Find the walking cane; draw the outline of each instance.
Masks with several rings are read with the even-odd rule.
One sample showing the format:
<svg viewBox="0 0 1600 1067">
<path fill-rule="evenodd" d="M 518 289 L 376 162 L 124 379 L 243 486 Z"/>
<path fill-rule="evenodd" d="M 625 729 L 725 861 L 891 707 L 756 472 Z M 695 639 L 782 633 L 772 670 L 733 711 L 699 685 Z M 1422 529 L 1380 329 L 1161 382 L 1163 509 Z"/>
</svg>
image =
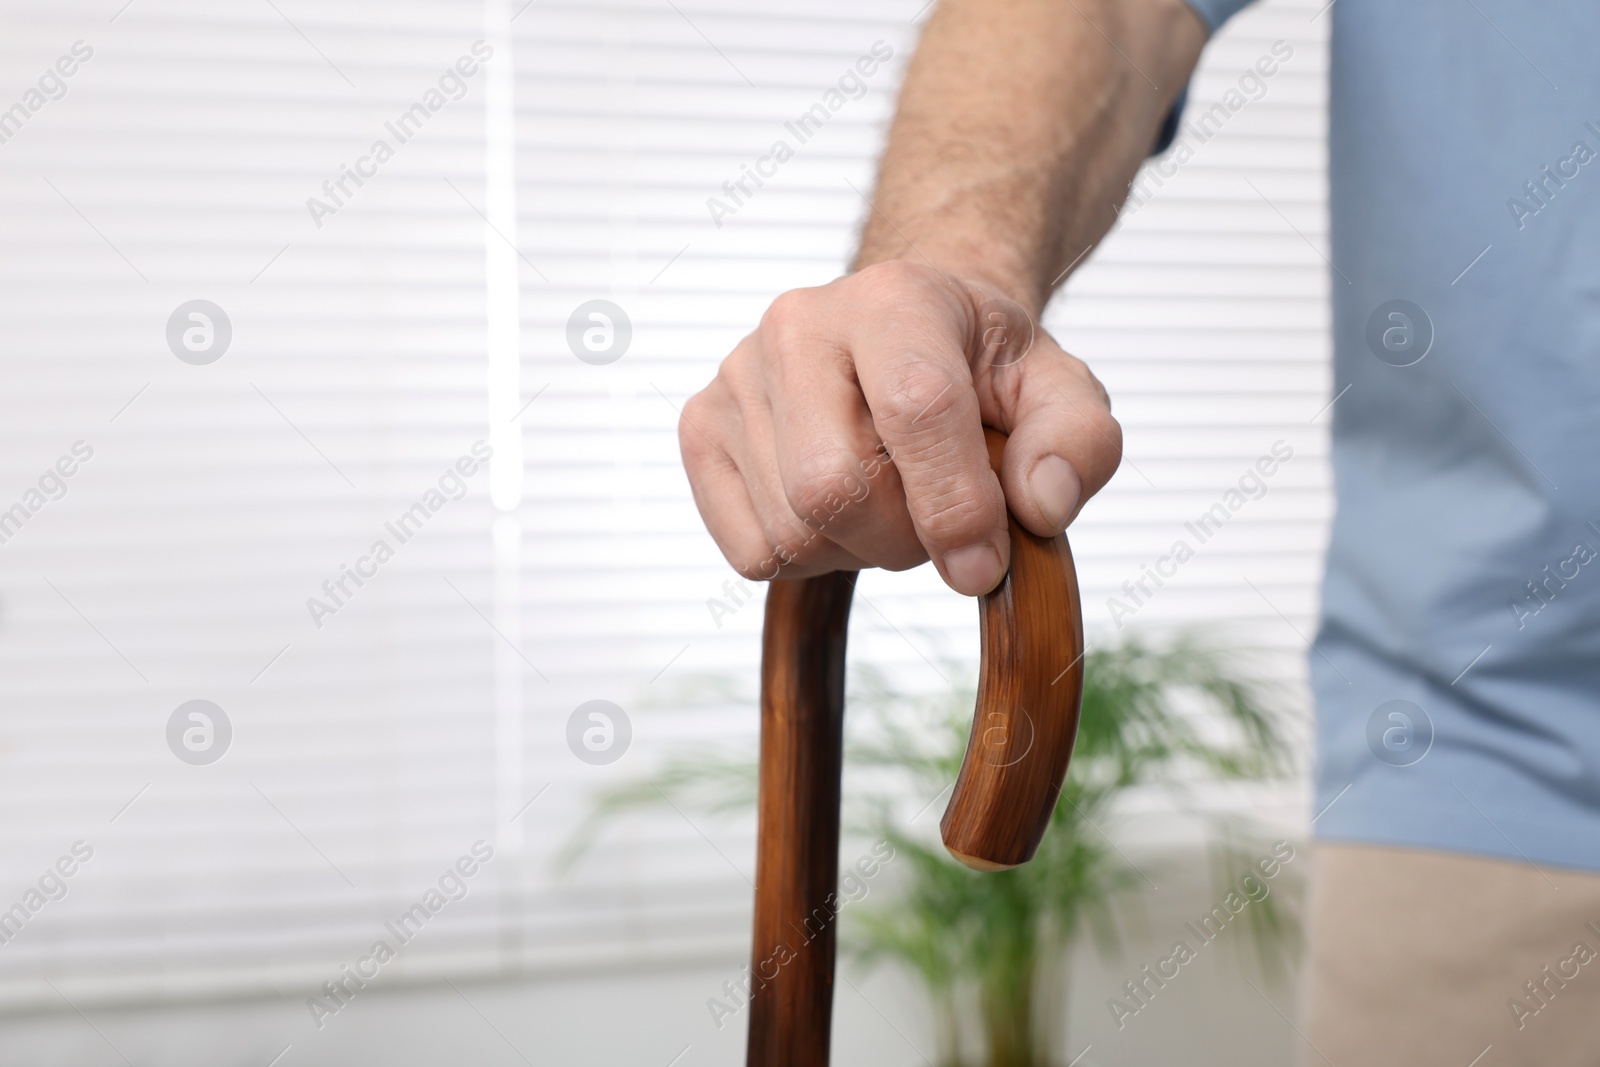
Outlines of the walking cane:
<svg viewBox="0 0 1600 1067">
<path fill-rule="evenodd" d="M 758 848 L 747 1067 L 827 1067 L 829 1053 L 835 954 L 835 911 L 830 897 L 837 889 L 846 629 L 856 573 L 842 572 L 809 579 L 773 581 L 766 600 L 761 687 Z M 1076 735 L 1082 687 L 1083 638 L 1079 593 L 1066 536 L 1036 538 L 1009 516 L 1011 564 L 1005 579 L 980 601 L 981 663 L 974 719 L 966 753 L 941 825 L 942 840 L 956 860 L 981 871 L 1002 871 L 1030 860 L 1040 842 L 1059 793 Z M 998 469 L 1005 435 L 986 430 L 991 465 Z"/>
</svg>

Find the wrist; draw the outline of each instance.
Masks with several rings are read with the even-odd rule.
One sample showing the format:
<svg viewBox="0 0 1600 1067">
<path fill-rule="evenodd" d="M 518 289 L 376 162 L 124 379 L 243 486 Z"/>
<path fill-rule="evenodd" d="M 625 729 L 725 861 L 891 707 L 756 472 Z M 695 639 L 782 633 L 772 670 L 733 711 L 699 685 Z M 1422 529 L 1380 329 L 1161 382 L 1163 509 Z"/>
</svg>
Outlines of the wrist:
<svg viewBox="0 0 1600 1067">
<path fill-rule="evenodd" d="M 852 273 L 881 262 L 899 260 L 925 267 L 931 267 L 955 281 L 980 301 L 993 297 L 1002 297 L 1021 305 L 1026 312 L 1037 319 L 1048 299 L 1047 288 L 1019 263 L 1012 262 L 992 249 L 979 249 L 950 242 L 918 242 L 914 245 L 902 239 L 898 249 L 874 248 L 865 243 L 851 268 Z"/>
</svg>

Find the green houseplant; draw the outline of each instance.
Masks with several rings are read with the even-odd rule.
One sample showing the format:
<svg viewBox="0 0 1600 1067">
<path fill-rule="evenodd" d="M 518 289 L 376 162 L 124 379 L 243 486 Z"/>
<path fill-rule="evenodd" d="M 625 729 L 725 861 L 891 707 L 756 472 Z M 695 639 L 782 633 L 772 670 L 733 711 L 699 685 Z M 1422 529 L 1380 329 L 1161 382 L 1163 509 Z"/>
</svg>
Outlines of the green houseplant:
<svg viewBox="0 0 1600 1067">
<path fill-rule="evenodd" d="M 1086 934 L 1104 951 L 1114 951 L 1146 876 L 1115 844 L 1116 802 L 1132 789 L 1164 788 L 1183 800 L 1198 780 L 1271 778 L 1289 769 L 1289 747 L 1269 689 L 1242 676 L 1234 659 L 1187 638 L 1159 647 L 1134 637 L 1086 652 L 1084 692 L 1077 747 L 1047 832 L 1033 862 L 1003 873 L 975 873 L 951 859 L 937 839 L 937 804 L 954 780 L 966 745 L 975 694 L 970 682 L 929 694 L 907 693 L 873 667 L 852 670 L 847 717 L 845 804 L 846 833 L 892 844 L 898 876 L 882 898 L 852 911 L 843 947 L 868 962 L 895 962 L 911 970 L 934 1003 L 940 1067 L 1052 1067 L 1061 1062 L 1068 948 Z M 629 810 L 666 801 L 684 810 L 729 813 L 755 808 L 755 751 L 746 749 L 674 754 L 652 776 L 605 791 L 575 841 L 592 839 L 592 830 Z M 1276 896 L 1243 910 L 1246 938 L 1270 972 L 1295 945 L 1294 923 Z M 1255 836 L 1247 819 L 1204 814 L 1218 881 L 1232 885 L 1248 863 L 1243 842 Z"/>
</svg>

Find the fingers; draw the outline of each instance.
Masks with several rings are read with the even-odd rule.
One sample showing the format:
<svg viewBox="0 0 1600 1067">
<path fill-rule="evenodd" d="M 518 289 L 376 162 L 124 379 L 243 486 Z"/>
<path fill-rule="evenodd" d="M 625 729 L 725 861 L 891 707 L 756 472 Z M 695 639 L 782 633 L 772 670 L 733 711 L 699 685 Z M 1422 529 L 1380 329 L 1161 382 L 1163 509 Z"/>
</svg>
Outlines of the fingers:
<svg viewBox="0 0 1600 1067">
<path fill-rule="evenodd" d="M 1026 357 L 1012 364 L 978 368 L 977 385 L 986 420 L 1009 433 L 1001 466 L 1001 480 L 1008 504 L 1022 525 L 1040 537 L 1062 532 L 1088 499 L 1108 482 L 1120 462 L 1122 445 L 1121 427 L 1111 415 L 1107 393 L 1082 362 L 1064 352 L 1049 336 L 1040 332 Z"/>
<path fill-rule="evenodd" d="M 996 587 L 1009 564 L 1009 543 L 1004 496 L 988 462 L 980 408 L 966 349 L 972 316 L 962 295 L 939 279 L 902 263 L 883 263 L 855 275 L 863 298 L 876 312 L 856 320 L 851 342 L 857 378 L 878 435 L 889 450 L 904 487 L 906 506 L 918 538 L 947 584 L 965 595 L 980 595 Z"/>
<path fill-rule="evenodd" d="M 813 333 L 810 325 L 834 320 L 820 291 L 800 291 L 776 302 L 764 320 L 762 346 L 769 358 L 762 363 L 770 403 L 776 468 L 787 505 L 802 521 L 857 558 L 890 570 L 904 570 L 929 559 L 906 507 L 903 483 L 875 429 L 849 353 L 837 342 Z"/>
<path fill-rule="evenodd" d="M 685 405 L 679 436 L 697 506 L 721 549 L 744 576 L 764 580 L 873 566 L 902 569 L 931 558 L 948 585 L 969 596 L 995 588 L 1010 562 L 1007 505 L 1025 527 L 1042 537 L 1058 533 L 1111 477 L 1120 461 L 1121 435 L 1104 391 L 1084 364 L 1064 352 L 1015 301 L 914 264 L 888 261 L 819 288 L 789 292 L 774 302 L 757 330 L 734 350 L 711 385 Z M 1009 432 L 998 478 L 988 463 L 984 424 Z"/>
<path fill-rule="evenodd" d="M 710 533 L 728 562 L 747 579 L 801 578 L 843 569 L 858 569 L 869 564 L 834 544 L 791 512 L 784 499 L 781 478 L 774 462 L 771 426 L 760 405 L 747 409 L 734 398 L 741 390 L 730 381 L 740 376 L 733 356 L 716 381 L 685 404 L 679 424 L 680 447 L 696 505 Z"/>
</svg>

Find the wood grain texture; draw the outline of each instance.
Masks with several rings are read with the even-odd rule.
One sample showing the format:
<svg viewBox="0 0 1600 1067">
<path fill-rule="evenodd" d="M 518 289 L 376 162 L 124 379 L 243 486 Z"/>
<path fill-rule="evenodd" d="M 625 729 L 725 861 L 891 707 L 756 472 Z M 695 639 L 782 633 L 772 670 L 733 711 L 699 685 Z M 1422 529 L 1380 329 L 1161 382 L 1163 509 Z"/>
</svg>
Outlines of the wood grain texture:
<svg viewBox="0 0 1600 1067">
<path fill-rule="evenodd" d="M 1001 870 L 1031 859 L 1044 833 L 1064 778 L 1076 736 L 1083 683 L 1083 629 L 1075 569 L 1065 535 L 1042 539 L 1028 532 L 1010 515 L 1011 566 L 1001 585 L 980 602 L 981 664 L 973 725 L 963 763 L 940 829 L 946 848 L 961 862 L 980 870 Z M 988 430 L 991 463 L 997 468 L 1005 436 Z"/>
<path fill-rule="evenodd" d="M 756 887 L 747 1063 L 753 1067 L 824 1067 L 828 1063 L 834 976 L 846 628 L 856 573 L 842 572 L 809 579 L 773 581 L 767 595 L 763 638 Z"/>
<path fill-rule="evenodd" d="M 810 579 L 773 582 L 768 592 L 763 639 L 758 843 L 747 1064 L 751 1067 L 827 1067 L 834 978 L 846 628 L 856 573 L 843 572 Z M 1010 519 L 1012 566 L 1000 587 L 980 600 L 982 655 L 973 731 L 941 829 L 945 845 L 961 862 L 982 870 L 1004 870 L 1031 859 L 1047 826 L 1075 740 L 1081 696 L 1083 639 L 1080 604 L 1072 558 L 1065 537 L 1037 538 Z M 1005 436 L 987 430 L 991 461 L 997 468 Z"/>
</svg>

